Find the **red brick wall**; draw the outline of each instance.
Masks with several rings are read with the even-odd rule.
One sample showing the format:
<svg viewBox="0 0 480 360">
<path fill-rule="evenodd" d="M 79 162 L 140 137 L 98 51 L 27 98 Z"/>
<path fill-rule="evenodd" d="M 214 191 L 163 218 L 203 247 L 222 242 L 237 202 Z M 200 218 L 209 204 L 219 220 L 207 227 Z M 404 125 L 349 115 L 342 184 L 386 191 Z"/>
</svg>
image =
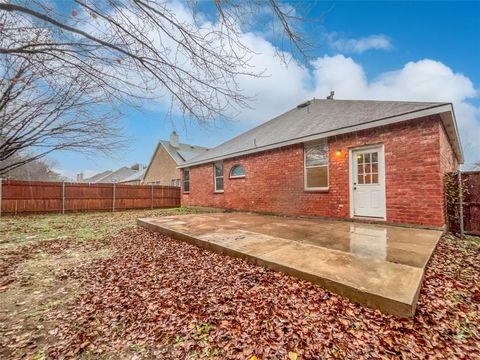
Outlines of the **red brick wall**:
<svg viewBox="0 0 480 360">
<path fill-rule="evenodd" d="M 442 185 L 444 187 L 445 174 L 458 170 L 459 165 L 449 141 L 444 127 L 440 123 L 439 130 L 439 136 L 440 158 L 440 173 Z M 445 201 L 442 204 L 442 212 L 446 214 L 446 206 Z"/>
<path fill-rule="evenodd" d="M 458 168 L 458 162 L 454 154 L 443 125 L 440 125 L 439 128 L 440 157 L 440 161 L 441 171 L 442 175 L 449 172 L 455 172 Z"/>
<path fill-rule="evenodd" d="M 442 142 L 441 136 L 443 129 L 438 117 L 430 117 L 422 119 L 366 130 L 329 138 L 329 190 L 321 192 L 304 191 L 304 171 L 303 144 L 299 144 L 231 159 L 224 160 L 224 193 L 214 195 L 213 180 L 213 163 L 190 168 L 190 194 L 182 194 L 182 205 L 214 207 L 250 211 L 345 218 L 350 217 L 349 200 L 349 163 L 348 154 L 349 148 L 374 144 L 384 144 L 385 156 L 387 222 L 437 226 L 444 226 L 442 168 L 453 155 Z M 242 179 L 229 179 L 229 171 L 234 164 L 243 164 L 247 176 Z M 336 150 L 341 150 L 341 156 L 336 155 Z M 440 154 L 442 149 L 442 161 Z"/>
</svg>

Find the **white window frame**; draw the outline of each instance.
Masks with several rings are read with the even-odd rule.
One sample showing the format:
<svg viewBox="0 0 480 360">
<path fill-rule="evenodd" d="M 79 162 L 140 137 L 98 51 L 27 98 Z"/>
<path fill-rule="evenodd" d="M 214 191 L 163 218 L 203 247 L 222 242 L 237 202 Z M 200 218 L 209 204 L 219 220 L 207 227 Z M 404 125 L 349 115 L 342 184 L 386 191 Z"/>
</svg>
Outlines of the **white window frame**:
<svg viewBox="0 0 480 360">
<path fill-rule="evenodd" d="M 323 140 L 306 143 L 304 143 L 304 190 L 309 191 L 314 191 L 329 190 L 330 179 L 329 178 L 329 151 L 328 140 L 326 139 L 321 139 Z M 323 165 L 319 165 L 307 166 L 306 161 L 306 147 L 310 146 L 314 146 L 318 144 L 323 144 L 323 142 L 326 146 L 327 158 L 327 163 Z M 316 168 L 318 167 L 326 167 L 327 169 L 327 186 L 325 187 L 308 187 L 307 184 L 307 169 Z"/>
<path fill-rule="evenodd" d="M 184 170 L 182 181 L 183 183 L 183 192 L 188 194 L 189 192 L 190 194 L 190 169 L 187 168 L 182 170 Z M 185 178 L 185 171 L 187 171 L 189 175 L 188 178 L 188 191 L 185 190 L 185 183 L 187 182 Z"/>
<path fill-rule="evenodd" d="M 229 178 L 233 179 L 240 178 L 244 178 L 246 177 L 246 173 L 245 168 L 243 165 L 239 164 L 236 164 L 232 166 L 229 172 Z M 232 175 L 233 169 L 237 167 L 239 167 L 243 168 L 244 174 L 242 175 L 238 175 L 236 176 Z"/>
<path fill-rule="evenodd" d="M 217 193 L 223 193 L 224 191 L 223 189 L 219 190 L 217 190 L 217 179 L 221 178 L 222 180 L 223 186 L 224 188 L 224 166 L 223 162 L 219 161 L 221 162 L 215 162 L 213 165 L 214 186 L 214 192 Z M 216 173 L 216 166 L 220 164 L 222 167 L 222 174 L 221 176 L 217 176 Z"/>
</svg>

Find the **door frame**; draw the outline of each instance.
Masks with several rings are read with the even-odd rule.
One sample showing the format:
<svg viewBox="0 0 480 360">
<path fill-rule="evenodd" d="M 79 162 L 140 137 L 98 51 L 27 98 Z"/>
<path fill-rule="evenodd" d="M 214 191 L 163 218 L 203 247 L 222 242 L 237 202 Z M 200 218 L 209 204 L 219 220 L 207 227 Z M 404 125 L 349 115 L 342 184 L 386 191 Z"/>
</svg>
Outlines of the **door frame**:
<svg viewBox="0 0 480 360">
<path fill-rule="evenodd" d="M 370 219 L 370 217 L 363 217 L 355 216 L 354 211 L 354 195 L 353 191 L 354 176 L 354 172 L 353 168 L 354 164 L 353 157 L 353 153 L 358 150 L 365 150 L 377 148 L 381 149 L 381 154 L 379 154 L 379 159 L 382 159 L 383 168 L 380 174 L 379 170 L 379 179 L 383 184 L 383 193 L 385 201 L 385 204 L 383 217 L 379 217 L 371 218 L 372 219 L 387 220 L 386 187 L 385 174 L 386 170 L 385 157 L 385 148 L 383 143 L 379 143 L 377 144 L 373 144 L 362 146 L 357 147 L 349 148 L 349 198 L 350 214 L 350 218 L 365 218 Z"/>
</svg>

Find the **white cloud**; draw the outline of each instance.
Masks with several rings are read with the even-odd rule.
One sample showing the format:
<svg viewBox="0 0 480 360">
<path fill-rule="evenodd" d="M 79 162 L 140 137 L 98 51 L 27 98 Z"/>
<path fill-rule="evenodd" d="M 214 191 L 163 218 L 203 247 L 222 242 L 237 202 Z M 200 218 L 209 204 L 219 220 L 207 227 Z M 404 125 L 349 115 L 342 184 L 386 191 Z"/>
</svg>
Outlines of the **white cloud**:
<svg viewBox="0 0 480 360">
<path fill-rule="evenodd" d="M 335 49 L 343 52 L 358 53 L 362 53 L 368 50 L 374 49 L 377 50 L 388 50 L 392 48 L 391 39 L 385 35 L 381 34 L 370 35 L 366 37 L 349 39 L 339 38 L 336 33 L 332 33 L 327 36 L 328 42 L 331 47 Z"/>
<path fill-rule="evenodd" d="M 254 97 L 250 104 L 251 109 L 243 109 L 238 116 L 238 120 L 257 123 L 264 120 L 280 114 L 290 109 L 292 105 L 303 101 L 311 95 L 311 90 L 309 83 L 311 80 L 311 76 L 308 70 L 297 62 L 292 60 L 287 66 L 276 55 L 274 46 L 269 42 L 255 34 L 249 33 L 243 34 L 243 41 L 254 53 L 250 62 L 254 66 L 253 72 L 264 72 L 260 78 L 246 76 L 237 78 L 239 86 L 243 91 L 244 95 Z"/>
<path fill-rule="evenodd" d="M 258 54 L 252 60 L 252 64 L 259 69 L 266 68 L 271 77 L 256 79 L 248 78 L 239 80 L 241 85 L 247 95 L 258 95 L 251 104 L 252 108 L 242 112 L 238 118 L 240 121 L 252 124 L 259 124 L 291 108 L 297 104 L 309 98 L 324 98 L 334 89 L 336 99 L 359 99 L 413 101 L 441 101 L 453 103 L 467 163 L 480 159 L 480 143 L 478 139 L 480 132 L 480 107 L 475 106 L 472 101 L 478 97 L 479 93 L 470 79 L 461 73 L 455 72 L 448 66 L 438 61 L 427 59 L 406 63 L 399 69 L 382 73 L 375 78 L 369 79 L 362 65 L 351 58 L 341 55 L 320 57 L 312 62 L 313 70 L 309 71 L 293 60 L 287 68 L 281 64 L 279 59 L 274 57 L 274 48 L 268 41 L 248 33 L 245 38 Z"/>
<path fill-rule="evenodd" d="M 467 162 L 480 159 L 480 143 L 477 138 L 480 133 L 480 108 L 474 105 L 470 100 L 478 97 L 478 93 L 471 80 L 461 73 L 457 73 L 443 63 L 428 59 L 407 63 L 401 69 L 381 74 L 373 80 L 368 79 L 362 66 L 350 58 L 342 55 L 326 56 L 319 58 L 313 62 L 316 88 L 314 94 L 318 97 L 324 97 L 331 90 L 335 90 L 335 97 L 341 99 L 403 100 L 418 101 L 444 101 L 453 103 Z"/>
<path fill-rule="evenodd" d="M 480 158 L 480 143 L 476 140 L 480 132 L 480 108 L 475 106 L 471 100 L 478 97 L 478 93 L 470 79 L 438 61 L 426 59 L 406 63 L 398 69 L 380 74 L 375 78 L 369 79 L 362 65 L 350 57 L 342 55 L 320 57 L 310 63 L 313 68 L 309 69 L 292 59 L 286 67 L 277 55 L 277 50 L 263 33 L 243 32 L 241 37 L 245 45 L 252 51 L 249 72 L 265 72 L 264 77 L 258 78 L 246 76 L 237 78 L 238 84 L 244 95 L 254 97 L 250 104 L 253 109 L 242 109 L 236 119 L 246 125 L 259 124 L 291 108 L 302 101 L 313 97 L 324 98 L 331 90 L 335 90 L 335 98 L 347 99 L 408 100 L 417 101 L 453 101 L 467 159 L 471 161 Z M 370 49 L 389 49 L 393 46 L 387 36 L 380 34 L 354 39 L 343 39 L 333 32 L 327 38 L 329 45 L 345 52 L 361 53 Z M 187 24 L 194 22 L 192 17 L 182 3 L 171 2 L 170 7 L 177 17 Z M 200 30 L 206 33 L 217 25 L 200 18 Z M 184 65 L 188 67 L 188 62 L 180 54 L 173 52 Z M 165 49 L 174 48 L 172 44 L 164 41 L 162 45 Z M 159 35 L 152 32 L 153 40 L 160 42 Z M 169 108 L 168 100 L 161 103 L 164 110 Z"/>
</svg>

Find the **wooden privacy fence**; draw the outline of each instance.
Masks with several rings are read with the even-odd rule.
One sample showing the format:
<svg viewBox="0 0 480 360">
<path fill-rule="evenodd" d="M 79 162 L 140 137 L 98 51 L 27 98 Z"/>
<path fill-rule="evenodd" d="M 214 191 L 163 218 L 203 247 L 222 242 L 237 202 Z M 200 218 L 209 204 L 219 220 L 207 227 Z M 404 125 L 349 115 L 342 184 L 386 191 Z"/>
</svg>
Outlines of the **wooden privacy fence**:
<svg viewBox="0 0 480 360">
<path fill-rule="evenodd" d="M 480 236 L 480 170 L 475 172 L 463 172 L 462 177 L 466 190 L 464 194 L 463 203 L 463 209 L 464 229 L 465 233 Z"/>
<path fill-rule="evenodd" d="M 52 182 L 0 180 L 0 215 L 11 214 L 55 212 L 106 211 L 111 211 L 132 209 L 165 208 L 180 206 L 180 188 L 171 186 L 151 185 L 96 184 L 82 183 Z"/>
<path fill-rule="evenodd" d="M 459 198 L 459 191 L 455 194 L 453 194 L 456 200 L 448 202 L 448 198 L 449 191 L 447 188 L 447 213 L 449 230 L 455 233 L 461 233 L 463 228 L 463 233 L 480 236 L 480 171 L 476 171 L 474 172 L 461 172 L 461 177 L 464 191 L 463 192 L 463 198 Z M 457 173 L 449 174 L 451 187 L 454 189 L 459 189 L 459 178 Z M 463 218 L 463 222 L 459 221 Z"/>
</svg>

